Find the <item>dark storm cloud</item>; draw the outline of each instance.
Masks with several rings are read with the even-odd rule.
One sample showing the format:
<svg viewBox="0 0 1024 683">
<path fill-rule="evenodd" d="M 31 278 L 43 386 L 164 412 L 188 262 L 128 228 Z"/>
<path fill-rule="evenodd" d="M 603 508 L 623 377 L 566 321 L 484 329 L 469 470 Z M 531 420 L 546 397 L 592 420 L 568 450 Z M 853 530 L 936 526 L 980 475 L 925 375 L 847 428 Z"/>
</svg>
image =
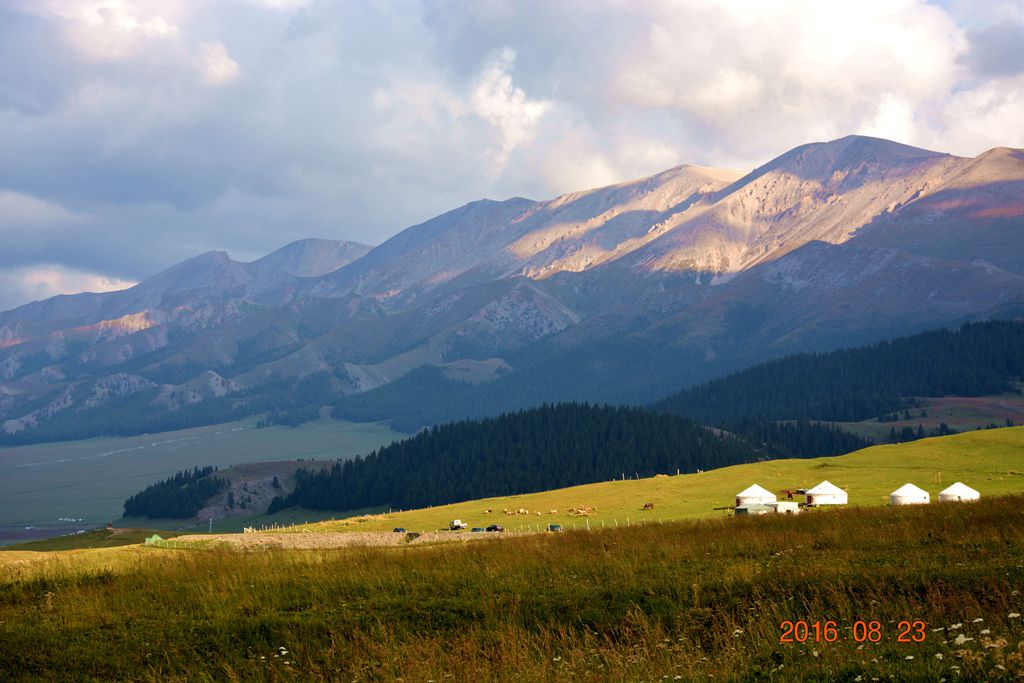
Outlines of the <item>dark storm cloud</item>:
<svg viewBox="0 0 1024 683">
<path fill-rule="evenodd" d="M 66 52 L 39 50 L 40 46 L 53 45 L 58 39 L 52 23 L 37 17 L 23 14 L 7 9 L 0 5 L 0 111 L 9 111 L 32 116 L 39 116 L 52 110 L 63 101 L 68 91 L 65 85 L 68 80 L 74 79 L 78 69 L 73 59 Z"/>
</svg>

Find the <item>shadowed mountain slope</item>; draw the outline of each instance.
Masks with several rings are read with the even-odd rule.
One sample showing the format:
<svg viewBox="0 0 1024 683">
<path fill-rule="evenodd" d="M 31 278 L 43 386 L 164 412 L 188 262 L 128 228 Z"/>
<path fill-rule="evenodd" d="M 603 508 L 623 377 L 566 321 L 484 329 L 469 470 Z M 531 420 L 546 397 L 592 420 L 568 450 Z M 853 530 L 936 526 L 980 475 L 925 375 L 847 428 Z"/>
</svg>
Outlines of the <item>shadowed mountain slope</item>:
<svg viewBox="0 0 1024 683">
<path fill-rule="evenodd" d="M 237 411 L 296 410 L 295 384 L 315 375 L 335 399 L 384 388 L 424 365 L 437 368 L 441 392 L 454 377 L 502 388 L 507 408 L 560 399 L 644 400 L 774 356 L 870 341 L 971 320 L 1014 317 L 1024 313 L 1024 252 L 1017 247 L 1024 235 L 1024 152 L 999 147 L 971 160 L 860 135 L 798 147 L 748 173 L 683 165 L 646 178 L 546 200 L 477 201 L 402 231 L 377 247 L 304 239 L 252 263 L 238 263 L 219 251 L 196 256 L 122 292 L 57 297 L 0 314 L 0 429 L 9 432 L 78 414 L 95 381 L 123 375 L 141 379 L 117 383 L 155 410 L 176 410 L 177 401 L 157 401 L 153 396 L 184 395 L 194 380 Z M 100 398 L 88 410 L 103 410 Z"/>
</svg>

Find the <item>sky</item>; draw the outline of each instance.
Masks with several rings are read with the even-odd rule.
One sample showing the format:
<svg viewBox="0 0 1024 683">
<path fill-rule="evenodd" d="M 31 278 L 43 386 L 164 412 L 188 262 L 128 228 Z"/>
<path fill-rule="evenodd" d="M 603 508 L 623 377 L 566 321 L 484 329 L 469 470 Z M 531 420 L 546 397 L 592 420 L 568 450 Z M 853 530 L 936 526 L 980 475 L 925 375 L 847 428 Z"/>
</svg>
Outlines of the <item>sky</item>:
<svg viewBox="0 0 1024 683">
<path fill-rule="evenodd" d="M 421 0 L 0 0 L 0 311 L 53 294 L 121 289 L 202 251 L 224 250 L 237 260 L 252 260 L 299 238 L 318 237 L 378 244 L 402 229 L 479 198 L 541 198 L 645 176 L 684 163 L 748 170 L 800 144 L 862 133 L 969 157 L 995 146 L 1024 147 L 1024 0 L 861 0 L 855 3 L 814 0 L 551 0 L 514 2 Z"/>
</svg>

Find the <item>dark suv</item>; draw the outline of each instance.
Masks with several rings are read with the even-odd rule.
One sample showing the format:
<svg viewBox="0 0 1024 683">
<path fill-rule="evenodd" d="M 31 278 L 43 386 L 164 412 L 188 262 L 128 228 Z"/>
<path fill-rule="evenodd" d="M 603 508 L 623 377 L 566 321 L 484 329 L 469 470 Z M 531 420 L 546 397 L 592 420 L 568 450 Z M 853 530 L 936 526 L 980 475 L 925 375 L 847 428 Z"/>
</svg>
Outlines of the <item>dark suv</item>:
<svg viewBox="0 0 1024 683">
<path fill-rule="evenodd" d="M 496 524 L 492 524 L 486 528 L 486 532 L 501 532 L 505 529 L 500 525 Z"/>
</svg>

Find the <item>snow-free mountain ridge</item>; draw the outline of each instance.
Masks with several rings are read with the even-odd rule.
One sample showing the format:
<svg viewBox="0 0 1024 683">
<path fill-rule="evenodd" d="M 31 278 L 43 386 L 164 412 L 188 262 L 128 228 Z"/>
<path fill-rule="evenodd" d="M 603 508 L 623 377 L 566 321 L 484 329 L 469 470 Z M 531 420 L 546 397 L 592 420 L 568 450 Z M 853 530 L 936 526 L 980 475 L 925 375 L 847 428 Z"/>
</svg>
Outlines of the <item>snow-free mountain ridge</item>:
<svg viewBox="0 0 1024 683">
<path fill-rule="evenodd" d="M 747 173 L 683 165 L 649 177 L 544 200 L 476 201 L 407 229 L 374 248 L 346 242 L 302 239 L 250 264 L 233 261 L 223 251 L 200 254 L 121 292 L 57 297 L 0 314 L 0 430 L 12 433 L 102 407 L 107 398 L 137 395 L 154 411 L 173 411 L 214 396 L 254 410 L 281 397 L 281 382 L 319 376 L 325 401 L 385 386 L 421 366 L 437 366 L 449 377 L 513 387 L 520 403 L 561 398 L 644 398 L 780 353 L 872 340 L 977 318 L 1018 316 L 1024 305 L 1024 151 L 997 147 L 972 160 L 874 138 L 850 136 L 830 142 L 802 145 Z"/>
</svg>

